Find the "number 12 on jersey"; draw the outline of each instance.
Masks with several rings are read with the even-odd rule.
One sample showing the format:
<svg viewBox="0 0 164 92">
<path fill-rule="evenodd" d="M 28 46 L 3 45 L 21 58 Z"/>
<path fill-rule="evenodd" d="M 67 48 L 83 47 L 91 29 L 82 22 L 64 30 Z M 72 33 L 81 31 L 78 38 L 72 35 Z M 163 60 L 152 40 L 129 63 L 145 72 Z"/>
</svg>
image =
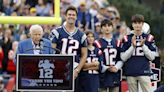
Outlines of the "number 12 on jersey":
<svg viewBox="0 0 164 92">
<path fill-rule="evenodd" d="M 96 58 L 88 57 L 87 59 L 87 63 L 92 63 L 90 62 L 98 61 L 98 58 Z M 98 71 L 94 70 L 88 70 L 88 73 L 91 74 L 98 74 Z"/>
<path fill-rule="evenodd" d="M 64 54 L 72 54 L 77 55 L 77 51 L 76 51 L 79 47 L 79 42 L 77 40 L 64 38 L 62 40 L 62 48 L 61 53 Z"/>
<path fill-rule="evenodd" d="M 115 65 L 116 61 L 113 60 L 116 58 L 117 54 L 117 50 L 113 48 L 107 48 L 105 49 L 104 50 L 105 57 L 106 65 Z"/>
</svg>

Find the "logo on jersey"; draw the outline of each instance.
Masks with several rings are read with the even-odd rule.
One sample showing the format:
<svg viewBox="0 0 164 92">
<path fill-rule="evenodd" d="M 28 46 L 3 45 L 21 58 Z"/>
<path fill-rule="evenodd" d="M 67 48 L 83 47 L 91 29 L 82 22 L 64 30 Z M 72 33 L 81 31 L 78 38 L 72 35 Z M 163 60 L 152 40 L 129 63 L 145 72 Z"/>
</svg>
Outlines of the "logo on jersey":
<svg viewBox="0 0 164 92">
<path fill-rule="evenodd" d="M 47 60 L 40 60 L 38 65 L 39 71 L 40 73 L 39 78 L 53 78 L 53 70 L 55 67 L 53 63 L 50 63 L 50 61 L 46 59 Z"/>
</svg>

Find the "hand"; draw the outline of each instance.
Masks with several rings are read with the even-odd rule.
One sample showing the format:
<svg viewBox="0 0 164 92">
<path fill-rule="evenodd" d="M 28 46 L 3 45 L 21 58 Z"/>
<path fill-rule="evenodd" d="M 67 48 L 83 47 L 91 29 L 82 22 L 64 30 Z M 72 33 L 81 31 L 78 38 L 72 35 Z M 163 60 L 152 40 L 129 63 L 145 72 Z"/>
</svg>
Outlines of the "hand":
<svg viewBox="0 0 164 92">
<path fill-rule="evenodd" d="M 136 38 L 135 34 L 132 38 L 132 43 L 135 48 L 137 44 L 136 43 Z"/>
<path fill-rule="evenodd" d="M 118 73 L 118 69 L 114 66 L 109 66 L 108 71 L 116 73 L 117 71 Z"/>
<path fill-rule="evenodd" d="M 142 36 L 141 39 L 140 45 L 143 46 L 144 42 L 145 44 L 146 39 L 144 37 L 144 40 Z"/>
<path fill-rule="evenodd" d="M 99 61 L 95 61 L 93 62 L 95 66 L 95 67 L 99 66 L 100 62 L 99 64 Z"/>
<path fill-rule="evenodd" d="M 74 69 L 74 78 L 75 80 L 78 76 L 79 70 L 78 69 Z"/>
<path fill-rule="evenodd" d="M 14 57 L 14 51 L 12 50 L 10 50 L 8 54 L 8 57 L 11 61 Z"/>
<path fill-rule="evenodd" d="M 7 43 L 9 39 L 6 37 L 5 36 L 4 43 Z"/>
<path fill-rule="evenodd" d="M 83 24 L 82 25 L 79 21 L 78 23 L 78 27 L 81 28 L 82 28 Z"/>
</svg>

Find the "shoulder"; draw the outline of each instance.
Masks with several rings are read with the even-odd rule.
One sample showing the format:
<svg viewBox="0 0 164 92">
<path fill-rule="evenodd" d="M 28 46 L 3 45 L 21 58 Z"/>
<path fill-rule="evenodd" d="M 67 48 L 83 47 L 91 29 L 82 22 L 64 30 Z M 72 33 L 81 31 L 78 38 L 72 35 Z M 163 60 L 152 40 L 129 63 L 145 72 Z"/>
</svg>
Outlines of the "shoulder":
<svg viewBox="0 0 164 92">
<path fill-rule="evenodd" d="M 60 26 L 51 30 L 50 38 L 53 38 L 55 36 L 57 39 L 59 37 L 59 33 L 60 35 L 62 28 L 63 30 L 62 26 Z"/>
<path fill-rule="evenodd" d="M 131 38 L 132 38 L 134 34 L 132 33 L 128 34 L 130 35 L 125 35 L 121 41 L 124 42 L 129 42 L 127 41 L 131 40 Z"/>
<path fill-rule="evenodd" d="M 81 31 L 77 28 L 76 31 L 77 29 L 77 34 L 80 36 L 85 36 L 86 34 L 85 33 Z"/>
<path fill-rule="evenodd" d="M 43 38 L 42 39 L 43 41 L 47 43 L 51 43 L 51 41 L 47 39 Z"/>
<path fill-rule="evenodd" d="M 146 41 L 150 42 L 154 42 L 154 36 L 151 34 L 143 34 L 143 35 L 146 39 Z"/>
<path fill-rule="evenodd" d="M 32 39 L 30 38 L 23 40 L 18 43 L 18 47 L 21 48 L 26 48 L 27 45 L 28 47 L 28 44 L 32 44 Z"/>
<path fill-rule="evenodd" d="M 102 47 L 101 43 L 101 39 L 97 40 L 95 40 L 94 43 L 97 48 L 101 48 Z"/>
<path fill-rule="evenodd" d="M 63 26 L 59 26 L 59 27 L 54 28 L 58 31 L 63 30 Z"/>
<path fill-rule="evenodd" d="M 20 44 L 26 44 L 32 41 L 31 38 L 29 38 L 24 40 L 23 40 L 18 43 Z"/>
<path fill-rule="evenodd" d="M 121 46 L 122 42 L 122 40 L 118 39 L 116 39 L 116 46 L 119 47 Z"/>
<path fill-rule="evenodd" d="M 64 29 L 63 28 L 62 26 L 58 26 L 60 27 L 53 28 L 51 32 L 61 32 L 59 31 Z"/>
<path fill-rule="evenodd" d="M 52 29 L 51 33 L 55 35 L 56 33 L 60 33 L 59 32 L 62 28 L 60 25 L 59 27 Z"/>
<path fill-rule="evenodd" d="M 77 28 L 76 31 L 77 29 L 77 33 L 76 33 L 79 38 L 80 38 L 82 43 L 86 40 L 87 37 L 85 33 L 81 31 Z"/>
<path fill-rule="evenodd" d="M 98 54 L 98 55 L 102 55 L 102 52 L 99 48 L 95 47 L 95 49 Z"/>
</svg>

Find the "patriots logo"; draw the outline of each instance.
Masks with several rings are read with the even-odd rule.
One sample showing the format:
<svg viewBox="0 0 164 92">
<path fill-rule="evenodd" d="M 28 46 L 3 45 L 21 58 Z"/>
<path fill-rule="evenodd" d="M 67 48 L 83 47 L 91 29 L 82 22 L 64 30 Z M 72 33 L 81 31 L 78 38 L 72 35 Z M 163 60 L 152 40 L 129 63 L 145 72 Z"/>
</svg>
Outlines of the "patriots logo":
<svg viewBox="0 0 164 92">
<path fill-rule="evenodd" d="M 73 39 L 73 37 L 71 36 L 69 36 L 68 39 Z"/>
</svg>

